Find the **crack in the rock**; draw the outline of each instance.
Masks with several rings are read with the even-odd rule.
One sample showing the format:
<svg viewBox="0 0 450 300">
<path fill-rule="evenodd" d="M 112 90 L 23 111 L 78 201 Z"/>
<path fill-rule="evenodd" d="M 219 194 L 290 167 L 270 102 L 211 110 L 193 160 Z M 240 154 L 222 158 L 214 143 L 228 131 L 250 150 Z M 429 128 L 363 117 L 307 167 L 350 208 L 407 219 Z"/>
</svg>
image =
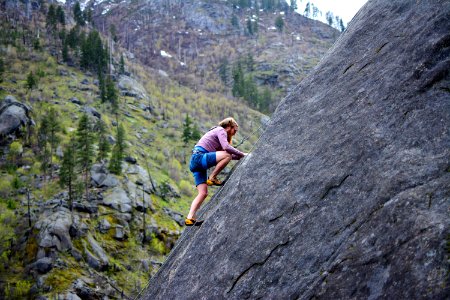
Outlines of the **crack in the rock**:
<svg viewBox="0 0 450 300">
<path fill-rule="evenodd" d="M 351 64 L 344 70 L 343 74 L 344 74 L 355 64 L 353 63 Z"/>
<path fill-rule="evenodd" d="M 321 199 L 322 201 L 325 198 L 332 189 L 335 189 L 339 187 L 344 183 L 346 179 L 352 175 L 353 174 L 348 174 L 342 178 L 338 184 L 335 184 L 327 187 L 325 192 L 322 194 Z"/>
<path fill-rule="evenodd" d="M 385 43 L 378 48 L 375 52 L 378 53 L 390 42 L 387 42 Z"/>
<path fill-rule="evenodd" d="M 276 245 L 274 249 L 272 249 L 267 257 L 261 262 L 256 262 L 254 263 L 242 272 L 234 281 L 232 285 L 228 291 L 226 292 L 229 293 L 233 290 L 236 285 L 244 275 L 248 273 L 253 267 L 260 266 L 264 265 L 275 251 L 279 248 L 285 246 L 289 243 L 289 238 L 287 241 L 280 244 Z"/>
</svg>

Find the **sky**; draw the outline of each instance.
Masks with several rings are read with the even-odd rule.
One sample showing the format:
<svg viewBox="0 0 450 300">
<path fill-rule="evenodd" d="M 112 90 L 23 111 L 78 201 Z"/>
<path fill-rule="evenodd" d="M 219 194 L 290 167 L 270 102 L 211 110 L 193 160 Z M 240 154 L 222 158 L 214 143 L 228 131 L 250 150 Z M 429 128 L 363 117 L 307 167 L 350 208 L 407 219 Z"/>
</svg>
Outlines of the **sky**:
<svg viewBox="0 0 450 300">
<path fill-rule="evenodd" d="M 298 12 L 302 14 L 308 1 L 313 4 L 319 9 L 321 10 L 323 14 L 320 20 L 325 22 L 325 12 L 330 11 L 336 16 L 338 16 L 343 19 L 345 25 L 347 25 L 358 11 L 368 0 L 297 0 Z"/>
</svg>

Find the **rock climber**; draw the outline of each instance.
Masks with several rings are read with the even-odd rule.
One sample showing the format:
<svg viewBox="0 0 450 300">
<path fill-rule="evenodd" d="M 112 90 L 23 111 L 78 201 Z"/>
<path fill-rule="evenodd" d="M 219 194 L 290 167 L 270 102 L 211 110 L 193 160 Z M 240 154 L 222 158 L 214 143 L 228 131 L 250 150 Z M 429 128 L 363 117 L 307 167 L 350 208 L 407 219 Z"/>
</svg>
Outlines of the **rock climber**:
<svg viewBox="0 0 450 300">
<path fill-rule="evenodd" d="M 192 156 L 190 162 L 190 170 L 193 174 L 198 193 L 191 205 L 190 210 L 185 221 L 185 226 L 200 225 L 203 221 L 196 220 L 196 213 L 204 200 L 208 194 L 208 186 L 214 185 L 219 186 L 223 183 L 216 177 L 232 159 L 238 160 L 248 154 L 238 150 L 231 145 L 233 136 L 237 133 L 239 127 L 237 123 L 231 116 L 219 122 L 218 126 L 214 127 L 204 134 L 192 150 Z M 213 166 L 215 167 L 208 179 L 207 174 L 207 170 Z"/>
</svg>

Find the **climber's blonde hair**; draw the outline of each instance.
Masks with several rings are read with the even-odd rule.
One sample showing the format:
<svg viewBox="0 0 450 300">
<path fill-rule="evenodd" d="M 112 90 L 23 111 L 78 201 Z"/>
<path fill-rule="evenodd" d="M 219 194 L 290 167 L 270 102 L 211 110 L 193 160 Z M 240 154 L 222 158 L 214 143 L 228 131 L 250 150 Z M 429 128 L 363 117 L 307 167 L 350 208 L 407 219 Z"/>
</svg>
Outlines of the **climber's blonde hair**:
<svg viewBox="0 0 450 300">
<path fill-rule="evenodd" d="M 238 123 L 231 117 L 229 117 L 219 122 L 219 126 L 223 127 L 224 128 L 231 127 L 235 127 L 235 128 L 239 127 Z M 232 144 L 232 136 L 229 134 L 227 134 L 227 139 L 230 145 Z"/>
</svg>

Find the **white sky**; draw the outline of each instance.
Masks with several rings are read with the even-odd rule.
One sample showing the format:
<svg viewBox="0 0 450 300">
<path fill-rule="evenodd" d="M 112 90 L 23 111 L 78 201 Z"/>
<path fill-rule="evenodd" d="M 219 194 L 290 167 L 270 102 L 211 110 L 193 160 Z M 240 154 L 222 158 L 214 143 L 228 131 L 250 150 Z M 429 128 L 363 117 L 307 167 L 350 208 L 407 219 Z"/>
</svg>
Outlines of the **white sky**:
<svg viewBox="0 0 450 300">
<path fill-rule="evenodd" d="M 331 11 L 335 16 L 338 16 L 343 19 L 345 26 L 350 22 L 353 17 L 359 10 L 368 0 L 297 0 L 298 12 L 303 14 L 306 4 L 308 1 L 322 11 L 322 18 L 319 19 L 325 22 L 325 15 L 327 11 Z M 290 3 L 290 1 L 287 2 Z"/>
</svg>

